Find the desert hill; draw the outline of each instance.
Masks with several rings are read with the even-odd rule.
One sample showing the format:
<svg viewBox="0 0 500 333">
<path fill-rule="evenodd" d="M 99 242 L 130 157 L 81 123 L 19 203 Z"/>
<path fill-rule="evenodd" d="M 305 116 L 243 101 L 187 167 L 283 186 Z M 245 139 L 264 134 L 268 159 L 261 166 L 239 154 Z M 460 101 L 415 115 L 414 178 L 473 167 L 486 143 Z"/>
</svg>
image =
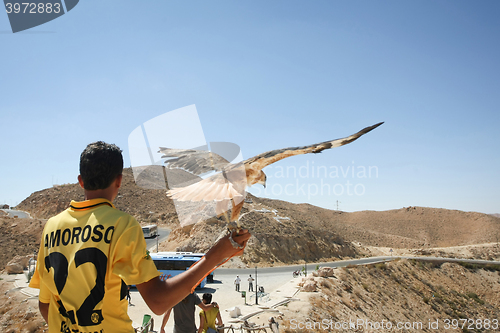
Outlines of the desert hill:
<svg viewBox="0 0 500 333">
<path fill-rule="evenodd" d="M 178 222 L 175 212 L 175 208 L 171 200 L 166 199 L 165 189 L 168 186 L 162 177 L 160 182 L 159 177 L 164 175 L 158 173 L 163 169 L 158 167 L 154 167 L 145 170 L 140 173 L 136 182 L 131 168 L 124 168 L 122 186 L 118 195 L 114 202 L 115 206 L 119 209 L 128 213 L 135 217 L 139 222 L 148 223 L 170 224 Z M 71 200 L 84 200 L 84 194 L 83 189 L 77 183 L 61 185 L 35 192 L 19 204 L 16 208 L 22 210 L 30 212 L 31 216 L 35 218 L 47 219 L 68 208 Z M 175 170 L 177 177 L 181 183 L 190 179 L 197 178 L 179 170 Z"/>
<path fill-rule="evenodd" d="M 410 207 L 386 211 L 364 211 L 349 213 L 321 208 L 306 204 L 291 204 L 280 200 L 257 199 L 257 201 L 271 206 L 279 211 L 281 215 L 298 217 L 299 216 L 318 228 L 329 229 L 333 230 L 347 240 L 361 243 L 365 245 L 400 248 L 443 247 L 478 244 L 500 241 L 500 218 L 491 215 L 474 212 L 421 207 Z"/>
<path fill-rule="evenodd" d="M 350 242 L 346 242 L 336 233 L 330 230 L 317 230 L 315 226 L 299 219 L 279 222 L 273 218 L 272 214 L 262 214 L 250 213 L 242 221 L 245 227 L 251 229 L 254 236 L 248 247 L 243 259 L 243 263 L 259 263 L 263 265 L 277 263 L 288 263 L 299 262 L 305 258 L 309 260 L 328 260 L 341 257 L 359 255 L 357 250 Z M 161 247 L 171 250 L 196 251 L 206 251 L 226 227 L 223 218 L 213 218 L 201 223 L 184 228 L 180 228 L 176 210 L 174 204 L 166 195 L 162 168 L 154 167 L 142 172 L 136 182 L 131 169 L 125 169 L 121 188 L 119 194 L 114 203 L 118 209 L 122 210 L 132 215 L 142 224 L 156 223 L 161 226 L 168 227 L 173 230 L 168 242 Z M 17 206 L 17 209 L 28 211 L 35 218 L 46 219 L 60 212 L 68 207 L 71 200 L 83 200 L 83 191 L 78 184 L 67 184 L 35 192 Z M 168 174 L 169 184 L 191 182 L 199 179 L 179 170 L 173 170 L 174 174 Z M 267 207 L 273 209 L 265 205 L 249 203 L 241 212 L 245 213 L 252 209 Z M 258 199 L 249 195 L 249 198 Z"/>
<path fill-rule="evenodd" d="M 387 211 L 365 211 L 350 213 L 320 208 L 309 204 L 294 204 L 283 201 L 259 198 L 249 195 L 250 202 L 245 204 L 241 221 L 244 227 L 249 228 L 254 236 L 249 243 L 241 264 L 258 264 L 262 265 L 296 263 L 304 261 L 324 261 L 344 257 L 354 257 L 372 253 L 367 248 L 376 247 L 384 247 L 398 249 L 424 249 L 500 242 L 500 218 L 490 215 L 472 212 L 420 207 L 410 207 Z M 136 181 L 130 168 L 124 170 L 123 184 L 115 203 L 118 208 L 131 214 L 142 224 L 157 223 L 162 226 L 174 229 L 167 243 L 162 244 L 162 250 L 205 251 L 225 229 L 224 219 L 211 218 L 204 222 L 179 229 L 179 223 L 173 202 L 165 195 L 164 171 L 160 166 L 142 170 Z M 83 200 L 83 191 L 78 184 L 67 184 L 35 192 L 18 205 L 18 209 L 29 211 L 34 218 L 45 219 L 56 214 L 68 207 L 70 200 Z M 199 179 L 179 170 L 173 170 L 168 176 L 169 184 L 191 182 Z"/>
<path fill-rule="evenodd" d="M 251 229 L 254 235 L 242 260 L 246 263 L 259 263 L 263 265 L 278 263 L 286 263 L 299 262 L 305 258 L 309 260 L 327 260 L 347 256 L 355 256 L 359 254 L 349 242 L 344 242 L 340 236 L 329 230 L 324 231 L 318 230 L 306 223 L 287 223 L 288 228 L 283 229 L 283 225 L 269 216 L 260 216 L 250 213 L 245 221 L 245 226 Z M 165 192 L 167 184 L 163 184 L 162 168 L 151 168 L 142 172 L 136 183 L 131 169 L 125 169 L 122 186 L 115 202 L 116 207 L 132 215 L 143 224 L 157 223 L 161 226 L 169 227 L 175 230 L 165 246 L 174 250 L 206 251 L 225 228 L 225 224 L 222 219 L 212 219 L 207 223 L 201 223 L 194 228 L 178 228 L 179 224 L 176 211 L 172 201 L 166 197 Z M 83 191 L 78 184 L 67 184 L 35 192 L 17 206 L 17 209 L 28 211 L 35 218 L 46 219 L 60 212 L 68 207 L 71 200 L 83 200 Z M 169 184 L 176 183 L 184 183 L 197 179 L 177 169 L 177 174 L 168 174 Z M 9 260 L 15 254 L 12 253 L 4 259 Z M 246 207 L 242 212 L 248 211 Z"/>
</svg>

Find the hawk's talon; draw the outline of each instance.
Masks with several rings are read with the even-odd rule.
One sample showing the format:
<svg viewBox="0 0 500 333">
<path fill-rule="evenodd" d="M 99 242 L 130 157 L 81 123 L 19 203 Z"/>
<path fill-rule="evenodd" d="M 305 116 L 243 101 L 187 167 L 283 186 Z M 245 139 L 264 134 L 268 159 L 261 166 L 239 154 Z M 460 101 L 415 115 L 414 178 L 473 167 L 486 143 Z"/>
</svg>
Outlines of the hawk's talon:
<svg viewBox="0 0 500 333">
<path fill-rule="evenodd" d="M 238 249 L 243 249 L 244 247 L 245 246 L 241 245 L 235 241 L 234 240 L 232 237 L 233 233 L 231 232 L 230 231 L 229 238 L 229 239 L 233 248 Z"/>
</svg>

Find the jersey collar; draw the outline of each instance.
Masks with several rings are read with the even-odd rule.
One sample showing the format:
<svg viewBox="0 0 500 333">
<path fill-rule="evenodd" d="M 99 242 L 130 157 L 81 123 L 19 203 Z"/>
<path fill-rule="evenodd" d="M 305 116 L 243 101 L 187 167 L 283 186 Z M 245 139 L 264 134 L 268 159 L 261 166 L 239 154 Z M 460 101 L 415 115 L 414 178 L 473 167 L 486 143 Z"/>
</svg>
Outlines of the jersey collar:
<svg viewBox="0 0 500 333">
<path fill-rule="evenodd" d="M 73 210 L 78 211 L 86 210 L 94 208 L 103 205 L 108 205 L 113 208 L 117 208 L 108 200 L 103 198 L 95 198 L 97 199 L 93 199 L 82 201 L 76 201 L 72 200 L 70 204 L 70 206 Z"/>
</svg>

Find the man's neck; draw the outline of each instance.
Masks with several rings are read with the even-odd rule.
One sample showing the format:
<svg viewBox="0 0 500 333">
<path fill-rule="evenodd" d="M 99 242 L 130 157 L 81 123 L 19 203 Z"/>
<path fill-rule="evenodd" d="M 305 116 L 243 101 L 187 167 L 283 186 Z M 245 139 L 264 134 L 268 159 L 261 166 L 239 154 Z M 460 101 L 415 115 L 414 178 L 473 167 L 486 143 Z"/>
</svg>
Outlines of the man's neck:
<svg viewBox="0 0 500 333">
<path fill-rule="evenodd" d="M 113 190 L 112 192 L 108 187 L 107 189 L 93 190 L 85 190 L 85 200 L 89 200 L 93 199 L 102 198 L 109 200 L 112 203 L 115 197 L 113 194 Z"/>
</svg>

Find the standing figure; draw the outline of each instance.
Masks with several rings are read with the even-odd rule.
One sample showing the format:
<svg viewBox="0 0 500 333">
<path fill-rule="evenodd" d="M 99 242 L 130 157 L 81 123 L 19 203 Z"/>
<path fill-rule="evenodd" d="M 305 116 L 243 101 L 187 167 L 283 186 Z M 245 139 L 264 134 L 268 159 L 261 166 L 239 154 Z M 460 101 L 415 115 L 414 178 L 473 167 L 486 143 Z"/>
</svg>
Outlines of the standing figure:
<svg viewBox="0 0 500 333">
<path fill-rule="evenodd" d="M 174 326 L 173 333 L 192 333 L 196 332 L 195 317 L 195 305 L 199 307 L 203 310 L 208 311 L 215 307 L 214 305 L 208 304 L 202 302 L 199 297 L 196 293 L 192 293 L 185 297 L 183 300 L 173 307 L 174 315 Z M 164 315 L 160 329 L 160 333 L 165 333 L 164 327 L 168 321 L 172 309 L 169 309 Z"/>
<path fill-rule="evenodd" d="M 249 285 L 248 290 L 253 292 L 254 291 L 253 288 L 253 283 L 254 279 L 252 277 L 250 273 L 248 280 Z"/>
<path fill-rule="evenodd" d="M 131 304 L 131 300 L 130 289 L 130 285 L 127 285 L 126 298 L 129 304 L 130 306 Z"/>
<path fill-rule="evenodd" d="M 235 286 L 235 289 L 238 293 L 240 291 L 240 287 L 241 279 L 240 280 L 239 276 L 237 276 L 234 282 Z"/>
</svg>

